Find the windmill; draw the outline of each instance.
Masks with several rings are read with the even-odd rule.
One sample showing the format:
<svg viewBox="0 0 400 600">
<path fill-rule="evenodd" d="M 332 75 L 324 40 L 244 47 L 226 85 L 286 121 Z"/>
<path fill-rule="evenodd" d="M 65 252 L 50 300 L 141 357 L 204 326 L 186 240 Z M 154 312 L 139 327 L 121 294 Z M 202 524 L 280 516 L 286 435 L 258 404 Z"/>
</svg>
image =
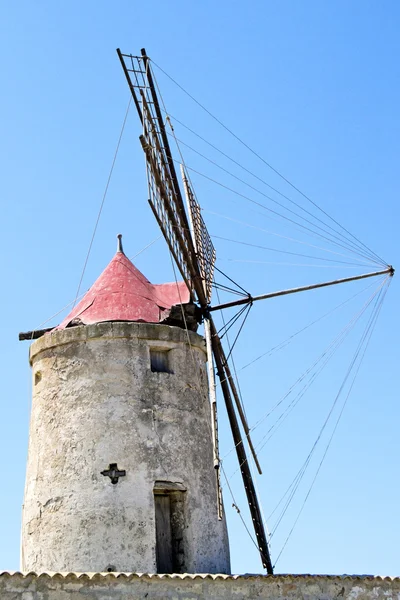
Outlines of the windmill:
<svg viewBox="0 0 400 600">
<path fill-rule="evenodd" d="M 251 440 L 249 427 L 242 409 L 239 396 L 222 343 L 212 316 L 213 312 L 237 306 L 250 306 L 257 301 L 381 275 L 394 275 L 393 267 L 356 276 L 253 296 L 248 293 L 238 300 L 216 305 L 212 304 L 212 289 L 216 253 L 202 216 L 201 211 L 185 169 L 181 164 L 182 183 L 184 194 L 182 194 L 171 151 L 150 62 L 145 49 L 141 49 L 141 56 L 123 54 L 118 48 L 117 52 L 142 125 L 140 140 L 145 156 L 150 206 L 176 264 L 190 292 L 191 300 L 198 305 L 205 332 L 209 374 L 209 392 L 212 416 L 214 463 L 218 489 L 220 489 L 219 474 L 218 430 L 214 370 L 215 365 L 225 403 L 252 521 L 262 564 L 270 575 L 273 571 L 267 537 L 239 423 L 241 423 L 251 452 L 260 475 L 261 469 Z M 222 502 L 220 493 L 218 511 L 222 512 Z"/>
</svg>

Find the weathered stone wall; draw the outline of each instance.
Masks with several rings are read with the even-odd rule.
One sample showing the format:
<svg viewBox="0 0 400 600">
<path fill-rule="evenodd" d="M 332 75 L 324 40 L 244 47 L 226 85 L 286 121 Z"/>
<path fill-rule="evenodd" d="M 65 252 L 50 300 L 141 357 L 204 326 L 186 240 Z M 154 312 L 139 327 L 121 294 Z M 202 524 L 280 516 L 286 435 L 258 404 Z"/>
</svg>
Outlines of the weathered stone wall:
<svg viewBox="0 0 400 600">
<path fill-rule="evenodd" d="M 198 335 L 172 326 L 135 323 L 103 323 L 71 328 L 46 334 L 31 345 L 30 356 L 33 374 L 33 396 L 22 532 L 22 569 L 37 571 L 129 571 L 156 572 L 154 486 L 157 480 L 177 482 L 185 488 L 183 544 L 185 572 L 229 572 L 229 550 L 225 521 L 218 521 L 216 479 L 213 466 L 210 407 L 207 393 L 204 340 Z M 171 373 L 153 372 L 150 367 L 150 349 L 167 350 Z M 127 473 L 114 486 L 109 478 L 101 474 L 112 462 Z"/>
<path fill-rule="evenodd" d="M 400 600 L 400 579 L 367 577 L 291 575 L 283 576 L 246 576 L 176 575 L 168 576 L 129 574 L 83 574 L 53 575 L 17 574 L 0 573 L 0 600 L 78 600 L 83 597 L 87 600 L 138 600 L 142 599 L 173 600 L 242 600 L 253 599 L 280 600 Z"/>
</svg>

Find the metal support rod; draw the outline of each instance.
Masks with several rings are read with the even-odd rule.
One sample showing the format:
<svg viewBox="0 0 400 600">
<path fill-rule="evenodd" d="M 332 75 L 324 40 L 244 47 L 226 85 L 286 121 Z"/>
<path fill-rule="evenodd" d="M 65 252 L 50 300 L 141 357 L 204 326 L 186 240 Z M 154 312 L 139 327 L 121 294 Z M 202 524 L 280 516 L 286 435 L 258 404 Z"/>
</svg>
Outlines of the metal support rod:
<svg viewBox="0 0 400 600">
<path fill-rule="evenodd" d="M 315 284 L 269 293 L 257 296 L 250 296 L 234 301 L 212 306 L 207 309 L 210 312 L 227 308 L 239 306 L 257 301 L 301 292 L 335 285 L 339 284 L 387 274 L 393 277 L 395 270 L 391 265 L 385 270 L 373 272 L 356 276 Z"/>
<path fill-rule="evenodd" d="M 261 513 L 244 446 L 239 426 L 233 404 L 227 379 L 226 379 L 221 351 L 222 345 L 212 318 L 210 318 L 210 323 L 212 338 L 212 345 L 218 374 L 225 402 L 234 442 L 248 502 L 256 536 L 257 544 L 260 554 L 263 566 L 267 571 L 268 574 L 273 574 L 273 569 L 268 544 Z"/>
<path fill-rule="evenodd" d="M 222 493 L 220 477 L 220 463 L 219 450 L 218 427 L 217 411 L 216 390 L 216 386 L 214 368 L 214 359 L 212 349 L 212 344 L 210 323 L 208 318 L 204 318 L 204 325 L 206 344 L 208 369 L 209 389 L 209 395 L 211 411 L 211 425 L 213 440 L 213 462 L 216 475 L 217 497 L 217 509 L 218 519 L 222 521 L 223 515 L 223 508 Z"/>
<path fill-rule="evenodd" d="M 247 420 L 242 408 L 240 398 L 233 378 L 230 369 L 221 343 L 221 345 L 223 362 L 227 380 L 230 386 L 235 402 L 246 436 L 249 446 L 259 474 L 262 474 L 262 470 L 257 457 L 250 435 L 250 430 L 248 426 Z"/>
<path fill-rule="evenodd" d="M 214 372 L 214 362 L 212 352 L 211 333 L 209 320 L 205 318 L 204 324 L 206 344 L 208 369 L 210 403 L 211 407 L 212 423 L 213 447 L 213 461 L 215 469 L 219 469 L 220 463 L 218 445 L 217 411 L 216 404 L 216 386 Z"/>
</svg>

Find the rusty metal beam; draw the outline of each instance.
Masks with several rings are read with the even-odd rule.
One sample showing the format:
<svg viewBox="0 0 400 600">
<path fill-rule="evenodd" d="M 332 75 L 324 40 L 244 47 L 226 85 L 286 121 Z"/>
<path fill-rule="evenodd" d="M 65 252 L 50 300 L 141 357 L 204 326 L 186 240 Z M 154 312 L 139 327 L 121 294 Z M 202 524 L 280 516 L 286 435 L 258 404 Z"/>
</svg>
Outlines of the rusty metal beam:
<svg viewBox="0 0 400 600">
<path fill-rule="evenodd" d="M 392 276 L 394 275 L 395 270 L 392 266 L 388 266 L 385 270 L 373 272 L 341 279 L 333 280 L 326 282 L 288 289 L 256 296 L 250 296 L 237 300 L 209 307 L 208 310 L 210 312 L 238 306 L 252 303 L 256 301 L 287 295 L 335 285 L 348 282 L 359 280 L 386 274 Z"/>
<path fill-rule="evenodd" d="M 212 318 L 210 317 L 209 322 L 210 322 L 212 346 L 216 364 L 218 377 L 219 377 L 234 441 L 235 448 L 252 519 L 258 549 L 261 557 L 262 563 L 268 574 L 273 574 L 273 568 L 270 556 L 269 547 L 256 492 L 244 446 L 230 391 L 229 385 L 224 368 L 223 353 L 222 345 Z"/>
</svg>

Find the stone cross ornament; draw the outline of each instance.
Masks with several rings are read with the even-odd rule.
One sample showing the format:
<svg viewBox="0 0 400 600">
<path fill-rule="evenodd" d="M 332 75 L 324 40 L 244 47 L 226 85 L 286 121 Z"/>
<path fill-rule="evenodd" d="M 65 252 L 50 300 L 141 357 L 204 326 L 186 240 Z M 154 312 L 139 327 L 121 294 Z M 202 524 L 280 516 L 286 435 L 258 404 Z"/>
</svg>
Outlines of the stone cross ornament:
<svg viewBox="0 0 400 600">
<path fill-rule="evenodd" d="M 111 479 L 111 483 L 113 484 L 117 484 L 120 477 L 126 476 L 126 471 L 124 470 L 119 470 L 117 464 L 118 463 L 110 463 L 108 469 L 101 472 L 102 476 L 107 476 Z"/>
</svg>

